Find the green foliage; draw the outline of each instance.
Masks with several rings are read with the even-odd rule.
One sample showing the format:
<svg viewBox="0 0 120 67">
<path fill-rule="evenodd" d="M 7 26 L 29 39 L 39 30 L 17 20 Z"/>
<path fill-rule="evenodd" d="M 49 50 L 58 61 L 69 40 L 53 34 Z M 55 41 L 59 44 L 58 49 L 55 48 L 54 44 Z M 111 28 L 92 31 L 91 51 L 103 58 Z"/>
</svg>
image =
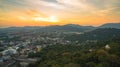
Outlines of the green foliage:
<svg viewBox="0 0 120 67">
<path fill-rule="evenodd" d="M 86 52 L 80 49 L 76 49 L 79 47 L 80 46 L 76 46 L 77 48 L 75 49 L 72 49 L 73 46 L 65 45 L 66 46 L 61 45 L 57 45 L 55 46 L 56 45 L 47 47 L 40 52 L 42 53 L 39 53 L 41 58 L 41 61 L 40 59 L 38 64 L 36 64 L 36 66 L 41 67 L 111 67 L 115 66 L 118 67 L 120 64 L 119 59 L 120 61 L 120 57 L 116 56 L 118 55 L 112 54 L 111 54 L 107 51 L 103 49 L 99 49 L 93 52 Z M 60 50 L 61 49 L 63 50 Z"/>
<path fill-rule="evenodd" d="M 94 40 L 102 41 L 110 39 L 114 37 L 116 37 L 120 35 L 120 29 L 110 28 L 98 28 L 98 29 L 87 32 L 86 32 L 83 34 L 79 34 L 67 35 L 65 38 L 65 39 L 73 41 L 77 41 L 84 42 L 88 40 L 91 40 L 89 41 Z M 118 39 L 120 38 L 115 38 Z"/>
<path fill-rule="evenodd" d="M 33 54 L 34 57 L 40 57 L 40 60 L 37 62 L 36 62 L 34 66 L 37 67 L 119 67 L 120 65 L 120 44 L 118 39 L 117 37 L 117 41 L 115 40 L 116 38 L 113 38 L 112 40 L 105 42 L 106 41 L 101 42 L 93 43 L 95 44 L 84 45 L 85 48 L 81 47 L 82 45 L 56 45 L 48 46 L 44 48 L 38 53 L 37 54 L 39 55 L 35 55 Z M 105 49 L 105 44 L 108 43 L 110 47 L 110 49 L 108 50 Z M 90 48 L 94 49 L 93 51 L 89 51 Z M 93 47 L 90 46 L 92 45 Z"/>
</svg>

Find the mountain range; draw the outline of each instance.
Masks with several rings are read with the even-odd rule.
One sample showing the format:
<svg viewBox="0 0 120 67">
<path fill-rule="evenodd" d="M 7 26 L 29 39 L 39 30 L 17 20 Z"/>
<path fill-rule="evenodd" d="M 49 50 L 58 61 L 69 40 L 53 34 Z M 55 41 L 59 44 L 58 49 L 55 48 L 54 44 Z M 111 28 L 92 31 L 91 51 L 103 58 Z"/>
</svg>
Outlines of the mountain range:
<svg viewBox="0 0 120 67">
<path fill-rule="evenodd" d="M 47 32 L 52 32 L 56 31 L 61 32 L 83 32 L 92 30 L 100 28 L 115 28 L 120 29 L 120 23 L 106 23 L 108 24 L 104 24 L 102 25 L 97 27 L 91 26 L 83 26 L 75 24 L 70 24 L 59 26 L 60 25 L 48 26 L 43 26 L 45 27 L 37 26 L 32 26 L 18 27 L 12 27 L 4 28 L 0 28 L 0 32 L 4 32 L 8 31 L 6 32 L 11 31 L 9 32 L 16 31 L 34 31 Z"/>
</svg>

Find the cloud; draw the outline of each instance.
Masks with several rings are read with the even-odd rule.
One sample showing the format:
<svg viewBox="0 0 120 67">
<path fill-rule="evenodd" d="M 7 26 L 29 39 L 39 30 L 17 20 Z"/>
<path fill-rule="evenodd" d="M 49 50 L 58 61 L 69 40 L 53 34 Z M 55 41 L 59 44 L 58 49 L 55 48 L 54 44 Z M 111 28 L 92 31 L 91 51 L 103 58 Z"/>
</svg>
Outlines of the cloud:
<svg viewBox="0 0 120 67">
<path fill-rule="evenodd" d="M 0 0 L 0 18 L 4 18 L 4 21 L 6 21 L 6 18 L 11 18 L 7 16 L 11 16 L 13 19 L 17 16 L 16 15 L 20 18 L 22 19 L 27 18 L 33 17 L 37 16 L 35 17 L 40 17 L 42 18 L 47 17 L 52 15 L 57 16 L 61 20 L 65 20 L 66 22 L 69 21 L 73 21 L 77 20 L 78 21 L 76 22 L 81 21 L 85 19 L 89 19 L 87 18 L 92 17 L 98 18 L 105 17 L 109 17 L 107 16 L 112 17 L 109 19 L 114 19 L 116 17 L 120 17 L 120 0 Z"/>
<path fill-rule="evenodd" d="M 31 8 L 35 9 L 39 9 L 43 10 L 46 9 L 44 10 L 48 9 L 51 10 L 49 9 L 54 10 L 66 10 L 67 12 L 67 9 L 71 9 L 71 12 L 72 11 L 77 11 L 81 10 L 79 11 L 84 10 L 88 10 L 88 11 L 96 9 L 104 9 L 112 7 L 116 7 L 114 6 L 119 7 L 120 5 L 119 0 L 34 0 L 36 1 L 32 0 L 0 0 L 0 7 L 4 8 L 5 10 L 5 8 L 8 9 L 14 9 L 19 8 L 30 9 L 28 8 L 33 9 Z M 72 9 L 75 9 L 76 10 L 72 10 Z"/>
<path fill-rule="evenodd" d="M 64 5 L 65 6 L 67 6 L 80 9 L 81 8 L 82 10 L 86 9 L 84 10 L 92 8 L 94 8 L 85 1 L 87 0 L 56 0 L 57 2 Z"/>
</svg>

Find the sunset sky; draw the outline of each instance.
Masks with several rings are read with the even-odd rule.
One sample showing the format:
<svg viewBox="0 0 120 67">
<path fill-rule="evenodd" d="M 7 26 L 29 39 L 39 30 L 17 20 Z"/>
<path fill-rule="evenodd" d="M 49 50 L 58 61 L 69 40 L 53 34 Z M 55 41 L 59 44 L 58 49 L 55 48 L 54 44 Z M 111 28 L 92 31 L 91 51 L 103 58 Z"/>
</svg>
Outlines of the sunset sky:
<svg viewBox="0 0 120 67">
<path fill-rule="evenodd" d="M 55 25 L 73 24 L 87 25 L 91 25 L 96 26 L 106 23 L 113 22 L 120 22 L 120 0 L 0 0 L 0 27 L 17 26 L 38 26 Z"/>
</svg>

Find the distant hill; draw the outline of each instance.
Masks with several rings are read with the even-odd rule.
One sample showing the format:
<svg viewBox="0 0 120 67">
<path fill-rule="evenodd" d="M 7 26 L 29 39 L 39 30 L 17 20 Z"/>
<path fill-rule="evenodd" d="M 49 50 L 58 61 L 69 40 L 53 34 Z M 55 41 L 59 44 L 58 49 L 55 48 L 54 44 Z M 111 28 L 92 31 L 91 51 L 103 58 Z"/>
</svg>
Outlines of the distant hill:
<svg viewBox="0 0 120 67">
<path fill-rule="evenodd" d="M 120 29 L 120 22 L 118 23 L 109 23 L 99 26 L 99 28 L 116 28 Z"/>
<path fill-rule="evenodd" d="M 11 32 L 24 31 L 22 32 L 27 31 L 32 31 L 45 32 L 52 32 L 56 31 L 61 32 L 82 32 L 90 30 L 92 30 L 96 27 L 88 26 L 83 26 L 72 24 L 66 24 L 68 25 L 58 26 L 60 25 L 48 26 L 43 27 L 39 26 L 30 26 L 20 27 L 16 27 L 2 28 L 1 27 L 0 32 Z"/>
<path fill-rule="evenodd" d="M 98 28 L 98 29 L 87 32 L 86 32 L 83 34 L 75 34 L 66 36 L 66 39 L 74 41 L 81 41 L 94 40 L 105 40 L 110 39 L 114 37 L 120 36 L 120 29 L 112 28 Z"/>
<path fill-rule="evenodd" d="M 4 28 L 0 28 L 0 32 L 25 32 L 23 31 L 28 32 L 34 32 L 32 31 L 41 32 L 85 32 L 97 29 L 98 28 L 115 28 L 120 29 L 120 23 L 109 23 L 102 25 L 98 27 L 88 26 L 83 26 L 75 24 L 68 24 L 60 26 L 59 25 L 47 26 L 42 27 L 44 26 L 32 26 L 18 27 L 12 27 Z"/>
<path fill-rule="evenodd" d="M 90 30 L 93 30 L 95 28 L 91 26 L 92 27 L 88 26 L 83 26 L 72 24 L 66 24 L 68 25 L 58 26 L 48 26 L 41 29 L 43 31 L 50 31 L 48 32 L 52 31 L 56 31 L 67 32 L 82 32 Z"/>
</svg>

